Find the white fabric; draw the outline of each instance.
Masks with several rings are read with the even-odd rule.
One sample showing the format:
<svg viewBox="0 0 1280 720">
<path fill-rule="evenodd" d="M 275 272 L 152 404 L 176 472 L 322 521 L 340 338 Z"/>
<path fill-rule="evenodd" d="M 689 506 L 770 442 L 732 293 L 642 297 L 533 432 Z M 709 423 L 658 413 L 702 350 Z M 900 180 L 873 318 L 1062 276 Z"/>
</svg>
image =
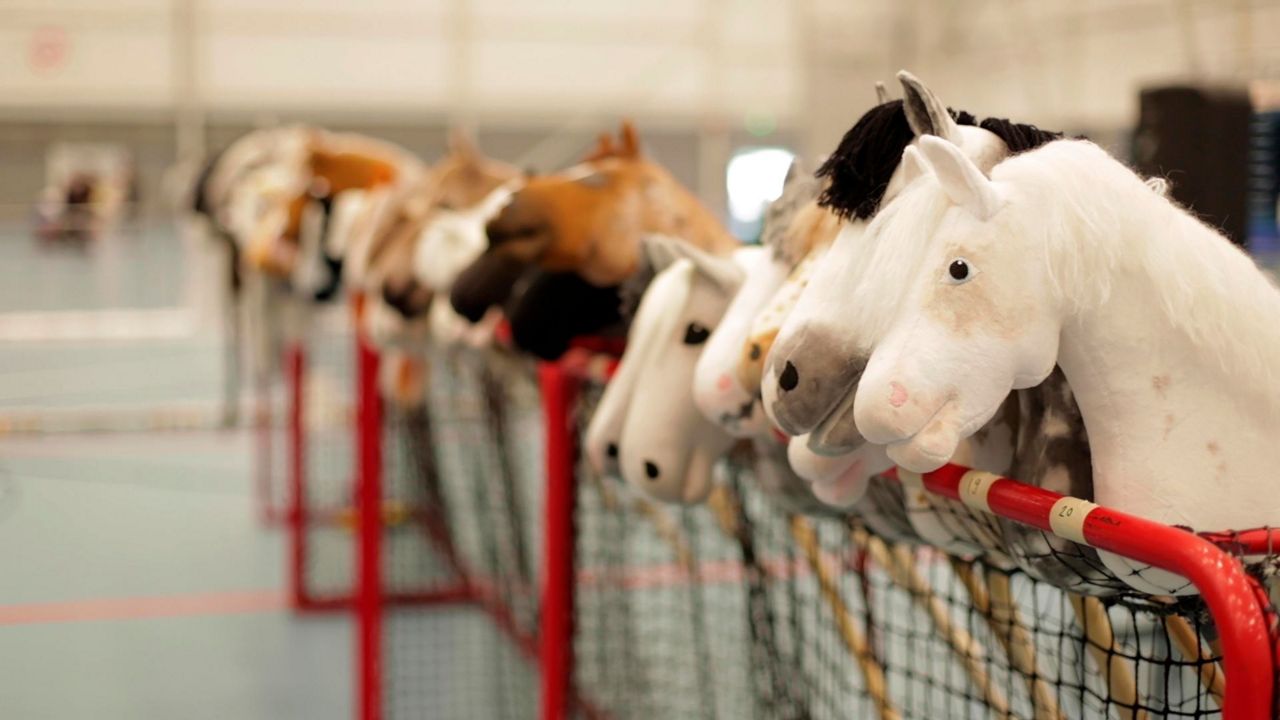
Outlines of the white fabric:
<svg viewBox="0 0 1280 720">
<path fill-rule="evenodd" d="M 662 501 L 685 503 L 702 502 L 712 489 L 713 466 L 732 444 L 732 438 L 717 425 L 705 419 L 694 406 L 690 392 L 695 366 L 705 344 L 686 344 L 684 340 L 691 323 L 713 331 L 737 289 L 731 278 L 741 279 L 740 269 L 764 249 L 746 248 L 738 250 L 733 258 L 717 258 L 669 240 L 660 242 L 645 239 L 649 255 L 673 255 L 677 257 L 656 275 L 641 300 L 628 337 L 628 348 L 612 381 L 607 387 L 588 428 L 585 445 L 586 456 L 598 471 L 620 474 L 631 485 Z M 617 448 L 617 457 L 610 457 L 609 446 Z"/>
</svg>

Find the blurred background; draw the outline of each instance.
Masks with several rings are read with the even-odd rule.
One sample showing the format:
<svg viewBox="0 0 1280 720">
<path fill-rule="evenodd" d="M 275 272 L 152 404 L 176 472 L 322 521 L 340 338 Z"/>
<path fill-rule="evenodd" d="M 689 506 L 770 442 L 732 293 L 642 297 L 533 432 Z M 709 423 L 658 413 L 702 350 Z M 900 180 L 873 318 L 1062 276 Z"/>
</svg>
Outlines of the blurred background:
<svg viewBox="0 0 1280 720">
<path fill-rule="evenodd" d="M 907 67 L 957 108 L 1089 136 L 1145 171 L 1171 177 L 1177 196 L 1266 259 L 1274 251 L 1280 95 L 1280 0 L 495 0 L 0 0 L 0 548 L 0 713 L 21 718 L 131 717 L 350 718 L 350 630 L 341 616 L 292 620 L 281 592 L 285 562 L 280 537 L 262 529 L 252 509 L 251 434 L 244 426 L 223 430 L 222 252 L 185 232 L 176 208 L 203 158 L 251 129 L 298 121 L 386 138 L 430 161 L 441 154 L 449 127 L 470 127 L 486 154 L 544 172 L 572 164 L 597 133 L 634 118 L 646 148 L 745 239 L 755 237 L 762 205 L 776 194 L 792 153 L 818 158 L 874 103 L 873 83 Z"/>
</svg>

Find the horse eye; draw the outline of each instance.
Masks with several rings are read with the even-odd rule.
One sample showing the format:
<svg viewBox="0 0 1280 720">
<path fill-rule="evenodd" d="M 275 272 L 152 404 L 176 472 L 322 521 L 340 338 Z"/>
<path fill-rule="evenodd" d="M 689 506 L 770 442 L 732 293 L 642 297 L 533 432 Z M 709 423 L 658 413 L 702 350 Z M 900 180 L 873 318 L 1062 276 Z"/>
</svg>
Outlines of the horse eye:
<svg viewBox="0 0 1280 720">
<path fill-rule="evenodd" d="M 948 273 L 949 279 L 952 284 L 961 284 L 973 278 L 976 273 L 975 269 L 964 258 L 957 258 L 952 261 L 948 268 Z"/>
<path fill-rule="evenodd" d="M 686 328 L 685 334 L 683 340 L 684 345 L 699 345 L 705 343 L 709 336 L 710 330 L 704 326 L 696 322 L 691 322 Z"/>
</svg>

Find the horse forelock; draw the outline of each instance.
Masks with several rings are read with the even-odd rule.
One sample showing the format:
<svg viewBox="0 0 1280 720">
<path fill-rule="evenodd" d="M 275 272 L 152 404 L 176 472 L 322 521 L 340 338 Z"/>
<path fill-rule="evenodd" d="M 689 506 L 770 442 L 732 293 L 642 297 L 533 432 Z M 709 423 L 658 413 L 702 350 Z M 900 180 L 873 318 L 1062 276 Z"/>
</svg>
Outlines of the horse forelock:
<svg viewBox="0 0 1280 720">
<path fill-rule="evenodd" d="M 1030 124 L 1016 123 L 1007 119 L 999 118 L 986 118 L 979 123 L 979 127 L 992 133 L 1001 139 L 1007 146 L 1010 156 L 1040 147 L 1048 143 L 1063 138 L 1063 133 L 1054 131 L 1047 131 Z"/>
<path fill-rule="evenodd" d="M 845 220 L 871 218 L 877 211 L 906 147 L 915 139 L 901 100 L 894 100 L 874 107 L 862 116 L 845 134 L 836 149 L 815 173 L 829 183 L 820 196 L 820 203 Z M 968 112 L 948 109 L 954 120 L 961 126 L 976 124 L 976 119 Z"/>
</svg>

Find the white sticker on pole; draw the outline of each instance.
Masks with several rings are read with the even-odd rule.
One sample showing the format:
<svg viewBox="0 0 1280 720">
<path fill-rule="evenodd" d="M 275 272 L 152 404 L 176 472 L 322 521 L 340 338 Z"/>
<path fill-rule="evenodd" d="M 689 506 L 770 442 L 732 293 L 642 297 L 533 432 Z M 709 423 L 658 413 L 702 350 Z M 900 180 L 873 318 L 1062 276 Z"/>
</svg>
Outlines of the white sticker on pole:
<svg viewBox="0 0 1280 720">
<path fill-rule="evenodd" d="M 966 506 L 988 513 L 992 512 L 988 502 L 988 495 L 991 487 L 1001 476 L 982 471 L 971 470 L 962 476 L 959 487 L 959 497 Z"/>
<path fill-rule="evenodd" d="M 1051 529 L 1054 534 L 1077 543 L 1088 545 L 1084 535 L 1084 524 L 1088 515 L 1098 506 L 1092 502 L 1072 497 L 1062 497 L 1051 508 L 1049 520 Z"/>
</svg>

